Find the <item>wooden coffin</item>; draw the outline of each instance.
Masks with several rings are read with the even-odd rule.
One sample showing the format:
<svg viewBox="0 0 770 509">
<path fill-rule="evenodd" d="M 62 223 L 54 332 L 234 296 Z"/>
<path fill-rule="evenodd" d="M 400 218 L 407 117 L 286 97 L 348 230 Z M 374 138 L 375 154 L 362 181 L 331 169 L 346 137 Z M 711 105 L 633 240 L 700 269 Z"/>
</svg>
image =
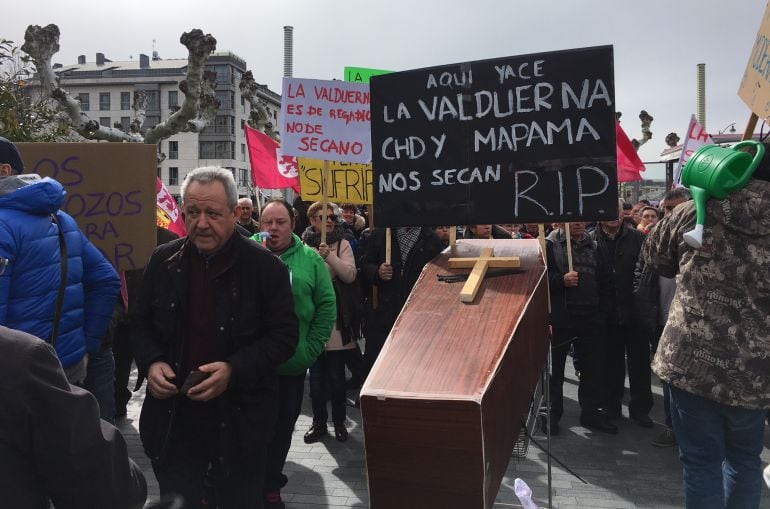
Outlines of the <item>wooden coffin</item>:
<svg viewBox="0 0 770 509">
<path fill-rule="evenodd" d="M 427 265 L 396 322 L 376 363 L 362 390 L 361 400 L 371 509 L 437 508 L 492 508 L 537 382 L 545 364 L 548 347 L 547 276 L 538 240 L 461 240 L 452 252 L 449 248 Z M 493 247 L 496 256 L 519 256 L 522 273 L 496 277 L 487 274 L 473 302 L 465 305 L 458 298 L 463 284 L 438 282 L 437 274 L 468 273 L 470 269 L 447 269 L 448 258 L 478 256 L 483 247 Z"/>
</svg>

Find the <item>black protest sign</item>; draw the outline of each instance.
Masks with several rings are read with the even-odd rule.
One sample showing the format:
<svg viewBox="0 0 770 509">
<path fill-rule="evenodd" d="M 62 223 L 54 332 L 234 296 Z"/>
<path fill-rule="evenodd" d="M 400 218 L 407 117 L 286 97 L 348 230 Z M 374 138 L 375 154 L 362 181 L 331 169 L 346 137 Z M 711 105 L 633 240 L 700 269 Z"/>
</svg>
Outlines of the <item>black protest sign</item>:
<svg viewBox="0 0 770 509">
<path fill-rule="evenodd" d="M 610 219 L 617 218 L 617 161 L 615 129 L 613 51 L 611 45 L 472 62 L 373 76 L 371 82 L 374 213 L 379 226 L 545 222 Z"/>
</svg>

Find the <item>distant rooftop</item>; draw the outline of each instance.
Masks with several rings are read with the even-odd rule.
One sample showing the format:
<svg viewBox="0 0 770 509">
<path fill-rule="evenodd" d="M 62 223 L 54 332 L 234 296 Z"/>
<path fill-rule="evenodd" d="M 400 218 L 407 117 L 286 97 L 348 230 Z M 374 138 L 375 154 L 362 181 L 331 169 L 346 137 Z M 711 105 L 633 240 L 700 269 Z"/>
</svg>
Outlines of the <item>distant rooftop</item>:
<svg viewBox="0 0 770 509">
<path fill-rule="evenodd" d="M 77 64 L 64 66 L 55 69 L 58 72 L 63 72 L 74 71 L 87 72 L 92 71 L 102 72 L 106 70 L 138 70 L 142 68 L 139 59 L 126 61 L 107 61 L 103 64 L 99 65 L 95 62 L 87 62 L 83 64 Z M 148 69 L 180 69 L 186 67 L 188 62 L 187 59 L 169 59 L 165 60 L 150 60 Z"/>
</svg>

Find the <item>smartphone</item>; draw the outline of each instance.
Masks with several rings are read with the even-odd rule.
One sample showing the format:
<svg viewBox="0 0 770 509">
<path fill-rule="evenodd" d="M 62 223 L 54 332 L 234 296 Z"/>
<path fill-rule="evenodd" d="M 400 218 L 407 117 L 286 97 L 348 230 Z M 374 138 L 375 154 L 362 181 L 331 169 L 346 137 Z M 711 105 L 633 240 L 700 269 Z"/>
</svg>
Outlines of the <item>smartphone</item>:
<svg viewBox="0 0 770 509">
<path fill-rule="evenodd" d="M 180 390 L 181 394 L 187 394 L 188 390 L 194 386 L 200 383 L 209 377 L 211 373 L 207 373 L 196 370 L 192 370 L 188 375 L 185 380 Z"/>
</svg>

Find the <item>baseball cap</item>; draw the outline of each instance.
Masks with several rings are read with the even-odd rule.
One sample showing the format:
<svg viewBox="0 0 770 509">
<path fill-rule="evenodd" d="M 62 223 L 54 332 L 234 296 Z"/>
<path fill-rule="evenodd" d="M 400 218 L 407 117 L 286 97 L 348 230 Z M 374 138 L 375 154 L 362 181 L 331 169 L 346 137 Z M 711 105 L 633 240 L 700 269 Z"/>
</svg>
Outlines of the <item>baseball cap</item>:
<svg viewBox="0 0 770 509">
<path fill-rule="evenodd" d="M 18 148 L 6 138 L 0 137 L 0 164 L 9 164 L 19 174 L 24 171 L 24 165 Z"/>
</svg>

